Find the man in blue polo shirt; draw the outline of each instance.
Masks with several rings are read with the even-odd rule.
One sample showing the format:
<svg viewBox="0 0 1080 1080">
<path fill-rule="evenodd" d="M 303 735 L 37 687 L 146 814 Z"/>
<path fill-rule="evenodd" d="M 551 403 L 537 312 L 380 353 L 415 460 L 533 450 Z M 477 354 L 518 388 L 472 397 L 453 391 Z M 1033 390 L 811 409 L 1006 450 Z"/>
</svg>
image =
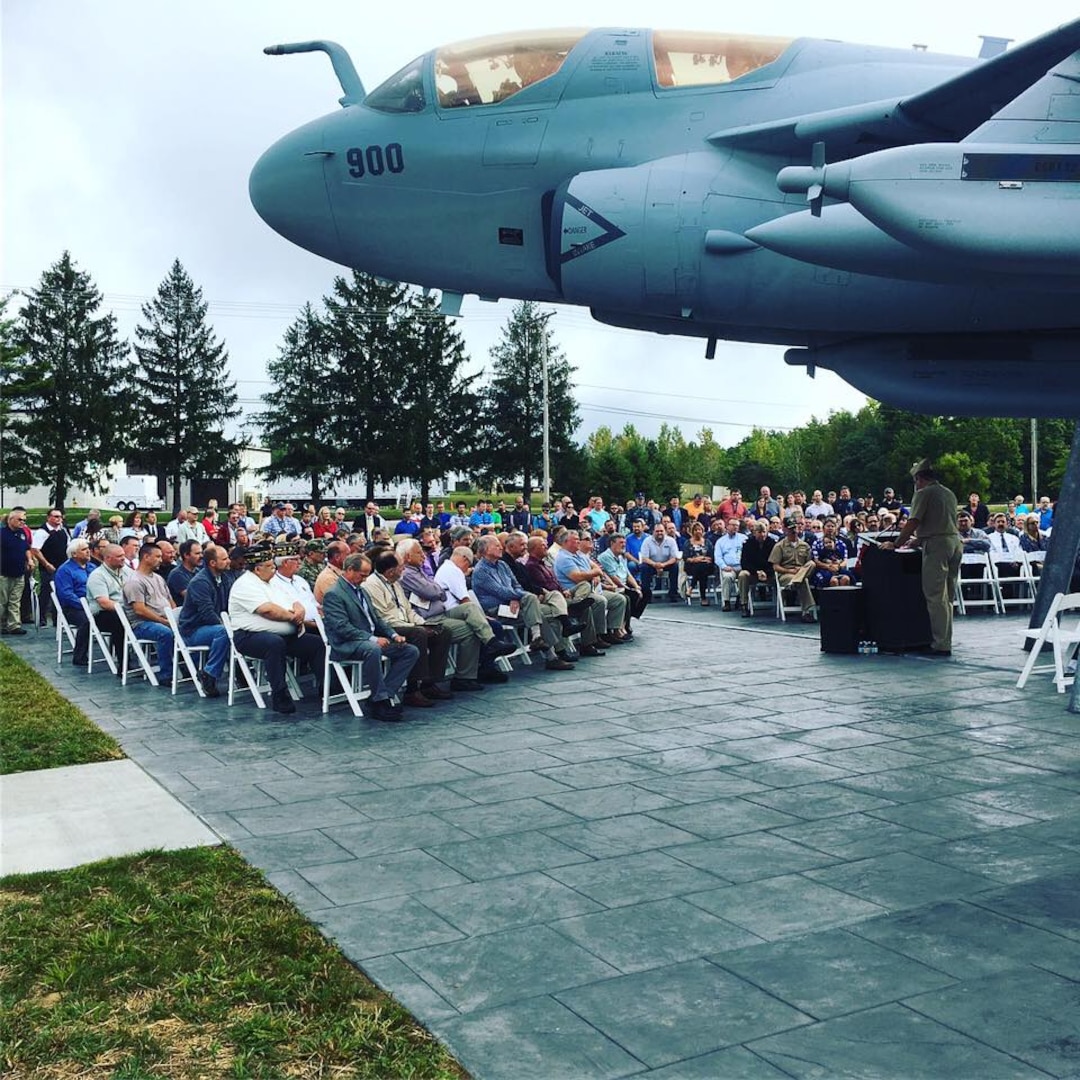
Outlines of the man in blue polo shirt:
<svg viewBox="0 0 1080 1080">
<path fill-rule="evenodd" d="M 21 606 L 25 577 L 33 569 L 33 558 L 31 554 L 31 537 L 25 525 L 25 508 L 16 506 L 9 513 L 0 530 L 0 631 L 5 635 L 22 635 L 26 633 L 21 624 Z"/>
</svg>

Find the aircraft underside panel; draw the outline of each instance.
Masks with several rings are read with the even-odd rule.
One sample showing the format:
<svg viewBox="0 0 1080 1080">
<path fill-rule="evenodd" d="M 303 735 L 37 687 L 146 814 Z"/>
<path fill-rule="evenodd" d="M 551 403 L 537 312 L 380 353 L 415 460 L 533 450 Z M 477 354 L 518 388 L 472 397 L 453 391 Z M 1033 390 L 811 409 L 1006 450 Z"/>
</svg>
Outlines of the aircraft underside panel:
<svg viewBox="0 0 1080 1080">
<path fill-rule="evenodd" d="M 1080 417 L 1080 331 L 1070 333 L 1039 335 L 953 335 L 859 339 L 816 348 L 789 350 L 785 358 L 790 365 L 827 368 L 866 394 L 894 406 L 932 415 L 983 416 Z"/>
</svg>

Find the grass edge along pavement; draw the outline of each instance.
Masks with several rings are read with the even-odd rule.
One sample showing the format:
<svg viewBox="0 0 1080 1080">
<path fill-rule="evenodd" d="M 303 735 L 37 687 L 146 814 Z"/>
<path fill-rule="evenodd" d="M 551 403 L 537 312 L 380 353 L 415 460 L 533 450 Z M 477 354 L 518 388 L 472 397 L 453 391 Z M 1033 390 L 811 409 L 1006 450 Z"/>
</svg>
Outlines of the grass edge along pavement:
<svg viewBox="0 0 1080 1080">
<path fill-rule="evenodd" d="M 87 1075 L 192 1077 L 314 1077 L 467 1080 L 467 1075 L 410 1014 L 361 975 L 307 920 L 232 849 L 224 846 L 110 859 L 66 871 L 0 877 L 0 1073 L 23 1080 L 50 1080 Z"/>
<path fill-rule="evenodd" d="M 0 645 L 0 775 L 119 759 L 125 756 L 117 741 L 99 729 L 83 711 L 65 698 L 42 676 L 5 644 Z"/>
</svg>

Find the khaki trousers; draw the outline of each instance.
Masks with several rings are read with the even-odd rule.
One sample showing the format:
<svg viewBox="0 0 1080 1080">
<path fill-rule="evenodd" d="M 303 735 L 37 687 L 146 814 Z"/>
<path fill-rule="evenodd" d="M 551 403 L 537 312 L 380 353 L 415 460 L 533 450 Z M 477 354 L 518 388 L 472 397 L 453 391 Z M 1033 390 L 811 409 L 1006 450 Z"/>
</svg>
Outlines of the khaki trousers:
<svg viewBox="0 0 1080 1080">
<path fill-rule="evenodd" d="M 21 602 L 24 585 L 24 577 L 21 573 L 18 577 L 0 576 L 0 629 L 7 631 L 15 630 L 21 628 Z"/>
<path fill-rule="evenodd" d="M 953 601 L 963 553 L 962 544 L 958 536 L 927 537 L 920 544 L 922 555 L 921 581 L 931 626 L 931 647 L 936 650 L 952 650 Z"/>
<path fill-rule="evenodd" d="M 456 646 L 455 676 L 466 679 L 475 679 L 477 675 L 481 645 L 493 639 L 494 634 L 482 610 L 474 603 L 460 604 L 440 615 L 426 620 L 429 624 L 439 625 L 450 634 L 452 644 Z"/>
</svg>

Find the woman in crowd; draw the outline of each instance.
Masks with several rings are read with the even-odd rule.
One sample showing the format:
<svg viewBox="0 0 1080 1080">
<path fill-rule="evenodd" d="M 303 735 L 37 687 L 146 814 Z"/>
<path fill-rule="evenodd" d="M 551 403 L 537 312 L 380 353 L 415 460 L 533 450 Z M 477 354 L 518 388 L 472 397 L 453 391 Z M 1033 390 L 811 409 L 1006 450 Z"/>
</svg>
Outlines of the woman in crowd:
<svg viewBox="0 0 1080 1080">
<path fill-rule="evenodd" d="M 332 539 L 336 537 L 338 526 L 334 520 L 332 511 L 329 506 L 323 506 L 319 511 L 312 530 L 315 538 L 323 538 Z"/>
<path fill-rule="evenodd" d="M 124 533 L 129 534 L 134 533 L 141 541 L 146 537 L 148 530 L 144 527 L 142 515 L 141 511 L 135 510 L 130 513 L 124 523 Z"/>
<path fill-rule="evenodd" d="M 756 520 L 769 520 L 768 504 L 769 500 L 765 495 L 759 495 L 748 516 Z"/>
<path fill-rule="evenodd" d="M 707 595 L 707 584 L 714 567 L 713 555 L 707 542 L 703 525 L 698 521 L 691 524 L 689 537 L 685 542 L 682 548 L 683 567 L 686 578 L 687 596 L 692 598 L 695 587 L 700 591 L 701 607 L 709 606 Z"/>
<path fill-rule="evenodd" d="M 107 527 L 102 530 L 108 542 L 115 544 L 119 542 L 121 531 L 124 526 L 124 519 L 122 515 L 114 514 L 109 517 Z"/>
<path fill-rule="evenodd" d="M 1048 543 L 1045 537 L 1039 529 L 1039 515 L 1030 513 L 1025 520 L 1023 531 L 1020 537 L 1020 545 L 1023 551 L 1030 553 L 1047 551 Z"/>
</svg>

